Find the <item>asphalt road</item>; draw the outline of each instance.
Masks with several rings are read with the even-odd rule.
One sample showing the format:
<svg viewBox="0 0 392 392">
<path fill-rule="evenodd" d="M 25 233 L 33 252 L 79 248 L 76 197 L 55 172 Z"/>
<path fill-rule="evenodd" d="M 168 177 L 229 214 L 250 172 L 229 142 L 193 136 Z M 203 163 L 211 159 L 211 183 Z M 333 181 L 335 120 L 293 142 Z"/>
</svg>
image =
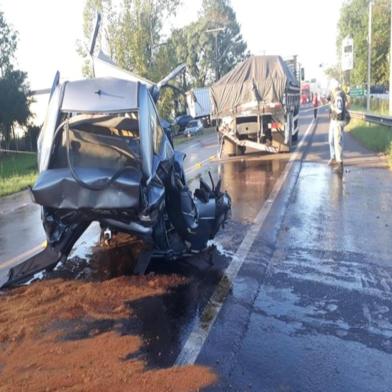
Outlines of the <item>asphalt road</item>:
<svg viewBox="0 0 392 392">
<path fill-rule="evenodd" d="M 230 221 L 215 239 L 211 252 L 172 263 L 153 261 L 148 270 L 158 275 L 175 273 L 188 277 L 187 283 L 161 296 L 154 296 L 129 304 L 136 319 L 122 332 L 141 336 L 144 344 L 140 354 L 151 369 L 197 363 L 213 369 L 218 377 L 218 382 L 206 389 L 215 391 L 388 391 L 392 382 L 392 285 L 391 242 L 392 173 L 385 168 L 385 161 L 365 150 L 348 136 L 345 141 L 346 167 L 343 178 L 338 177 L 326 164 L 328 157 L 327 135 L 328 121 L 326 113 L 321 114 L 317 127 L 311 126 L 311 112 L 301 114 L 301 135 L 306 134 L 295 154 L 272 155 L 248 153 L 244 156 L 219 161 L 211 159 L 217 148 L 214 136 L 180 146 L 188 154 L 187 175 L 191 187 L 195 186 L 199 176 L 210 170 L 215 179 L 219 175 L 233 202 L 233 213 Z M 0 266 L 41 241 L 39 214 L 34 206 L 22 201 L 8 202 L 0 206 Z M 57 276 L 77 277 L 88 267 L 90 271 L 99 264 L 108 268 L 97 268 L 96 279 L 105 279 L 115 274 L 112 267 L 127 249 L 96 250 L 97 231 L 82 237 L 64 268 L 56 272 Z M 93 327 L 105 333 L 110 327 L 103 323 Z"/>
<path fill-rule="evenodd" d="M 275 202 L 267 219 L 259 232 L 210 333 L 197 362 L 210 366 L 220 375 L 219 383 L 208 389 L 216 391 L 390 391 L 392 383 L 392 264 L 391 260 L 392 238 L 392 173 L 386 169 L 384 160 L 365 150 L 348 135 L 345 140 L 346 156 L 346 169 L 342 180 L 327 166 L 328 152 L 327 140 L 328 118 L 323 114 L 303 162 L 297 170 L 292 188 L 287 181 L 288 192 L 283 191 Z"/>
</svg>

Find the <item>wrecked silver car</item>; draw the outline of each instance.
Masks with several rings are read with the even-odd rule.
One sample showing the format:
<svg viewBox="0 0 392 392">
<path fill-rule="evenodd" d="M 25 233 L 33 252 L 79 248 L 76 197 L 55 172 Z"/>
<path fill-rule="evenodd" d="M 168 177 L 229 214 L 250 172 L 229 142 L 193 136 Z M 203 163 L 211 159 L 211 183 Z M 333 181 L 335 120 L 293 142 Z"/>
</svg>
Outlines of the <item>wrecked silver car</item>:
<svg viewBox="0 0 392 392">
<path fill-rule="evenodd" d="M 227 219 L 231 208 L 231 200 L 227 192 L 221 192 L 219 180 L 215 186 L 211 176 L 211 186 L 201 179 L 199 188 L 192 194 L 187 186 L 183 165 L 185 154 L 175 151 L 170 137 L 161 125 L 155 104 L 163 88 L 175 88 L 168 83 L 185 70 L 185 65 L 180 65 L 159 82 L 155 83 L 117 66 L 101 49 L 95 57 L 95 46 L 101 23 L 101 15 L 97 15 L 89 50 L 92 61 L 95 78 L 61 83 L 58 71 L 52 85 L 46 118 L 38 140 L 38 160 L 39 176 L 32 190 L 34 201 L 42 207 L 42 220 L 47 239 L 46 249 L 10 270 L 4 286 L 23 280 L 39 271 L 52 268 L 66 259 L 74 244 L 93 221 L 100 223 L 103 240 L 109 240 L 113 234 L 126 233 L 143 243 L 132 271 L 143 274 L 151 258 L 158 257 L 167 259 L 176 258 L 204 250 Z"/>
<path fill-rule="evenodd" d="M 38 141 L 39 176 L 32 190 L 34 201 L 42 206 L 42 219 L 47 238 L 47 248 L 41 253 L 10 270 L 8 284 L 20 280 L 42 269 L 52 267 L 66 258 L 75 242 L 93 221 L 98 221 L 103 231 L 128 233 L 142 240 L 145 245 L 138 262 L 139 271 L 143 273 L 151 257 L 174 258 L 204 250 L 228 217 L 231 203 L 228 194 L 220 191 L 220 183 L 210 186 L 202 180 L 193 196 L 187 186 L 183 168 L 184 154 L 174 150 L 172 142 L 161 126 L 154 101 L 159 95 L 155 86 L 149 87 L 142 83 L 114 78 L 99 78 L 61 83 L 57 79 L 53 86 L 46 119 Z"/>
</svg>

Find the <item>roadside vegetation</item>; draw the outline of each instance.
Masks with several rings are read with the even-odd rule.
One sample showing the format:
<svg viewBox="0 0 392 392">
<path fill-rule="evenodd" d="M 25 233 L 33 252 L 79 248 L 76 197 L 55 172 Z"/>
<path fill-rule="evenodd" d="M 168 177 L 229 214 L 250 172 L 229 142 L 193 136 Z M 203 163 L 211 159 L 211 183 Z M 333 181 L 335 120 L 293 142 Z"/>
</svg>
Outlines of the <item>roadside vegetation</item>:
<svg viewBox="0 0 392 392">
<path fill-rule="evenodd" d="M 15 68 L 15 54 L 17 49 L 18 35 L 7 22 L 2 11 L 0 9 L 0 147 L 7 149 L 11 148 L 11 142 L 17 140 L 17 128 L 27 127 L 32 114 L 29 106 L 33 98 L 29 95 L 29 85 L 26 73 Z"/>
<path fill-rule="evenodd" d="M 341 66 L 342 62 L 338 59 L 337 64 L 326 69 L 325 71 L 327 75 L 339 81 L 346 86 L 366 88 L 367 84 L 368 56 L 368 46 L 369 0 L 347 0 L 342 2 L 337 29 L 336 49 L 339 54 L 342 52 L 342 42 L 345 37 L 351 37 L 353 40 L 353 60 L 354 68 L 349 72 L 343 71 Z M 373 2 L 372 15 L 372 40 L 373 42 L 371 54 L 371 74 L 372 86 L 385 87 L 389 85 L 389 63 L 390 39 L 390 22 L 391 6 L 389 0 L 378 0 Z M 377 113 L 383 114 L 383 103 L 380 108 L 375 108 Z"/>
<path fill-rule="evenodd" d="M 375 114 L 382 115 L 389 115 L 389 100 L 387 99 L 383 99 L 375 97 L 371 97 L 370 104 L 370 112 Z M 356 97 L 351 99 L 351 109 L 355 111 L 359 111 L 364 112 L 366 111 L 366 97 Z"/>
<path fill-rule="evenodd" d="M 370 150 L 377 152 L 383 153 L 387 155 L 389 166 L 392 167 L 392 129 L 388 127 L 376 124 L 368 123 L 362 120 L 357 119 L 353 119 L 347 127 L 346 129 L 363 145 Z"/>
<path fill-rule="evenodd" d="M 91 76 L 92 70 L 90 56 L 87 51 L 95 18 L 96 10 L 101 12 L 103 19 L 107 21 L 110 28 L 105 29 L 105 33 L 98 37 L 98 45 L 106 44 L 112 60 L 123 69 L 128 70 L 155 82 L 159 81 L 179 64 L 187 64 L 187 77 L 172 82 L 173 89 L 165 89 L 158 102 L 158 108 L 161 117 L 171 121 L 178 115 L 185 112 L 185 104 L 182 92 L 194 87 L 202 87 L 207 86 L 228 72 L 248 55 L 247 45 L 241 34 L 241 27 L 237 20 L 235 12 L 228 0 L 202 0 L 197 19 L 183 27 L 167 30 L 168 21 L 175 16 L 182 2 L 177 0 L 122 1 L 107 0 L 86 0 L 83 15 L 83 37 L 77 44 L 77 51 L 84 60 L 83 72 L 84 76 Z M 210 29 L 218 29 L 219 35 L 212 33 Z"/>
<path fill-rule="evenodd" d="M 34 183 L 37 173 L 37 158 L 35 153 L 28 154 L 14 153 L 0 153 L 0 197 L 20 191 L 30 186 Z"/>
</svg>

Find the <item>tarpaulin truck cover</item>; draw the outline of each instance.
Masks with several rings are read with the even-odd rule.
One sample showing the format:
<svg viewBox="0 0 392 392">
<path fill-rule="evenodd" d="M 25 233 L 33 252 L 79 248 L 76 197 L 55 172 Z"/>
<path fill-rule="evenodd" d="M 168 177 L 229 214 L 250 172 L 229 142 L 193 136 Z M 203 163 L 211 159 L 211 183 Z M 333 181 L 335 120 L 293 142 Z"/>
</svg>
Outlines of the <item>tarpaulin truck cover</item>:
<svg viewBox="0 0 392 392">
<path fill-rule="evenodd" d="M 247 59 L 238 65 L 231 71 L 224 76 L 211 87 L 211 95 L 213 106 L 213 113 L 215 117 L 230 114 L 236 111 L 237 106 L 242 105 L 256 101 L 266 104 L 274 102 L 279 102 L 283 104 L 283 100 L 285 92 L 295 94 L 299 94 L 299 84 L 283 59 L 279 56 L 252 56 Z"/>
</svg>

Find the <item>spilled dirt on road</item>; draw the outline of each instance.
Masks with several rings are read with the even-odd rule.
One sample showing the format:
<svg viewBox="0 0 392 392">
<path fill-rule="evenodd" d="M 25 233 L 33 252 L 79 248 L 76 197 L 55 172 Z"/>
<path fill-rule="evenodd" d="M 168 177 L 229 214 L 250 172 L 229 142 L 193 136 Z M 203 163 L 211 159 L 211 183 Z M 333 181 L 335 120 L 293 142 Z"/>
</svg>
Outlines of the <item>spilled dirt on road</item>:
<svg viewBox="0 0 392 392">
<path fill-rule="evenodd" d="M 99 282 L 89 282 L 77 280 L 68 281 L 61 279 L 46 280 L 0 294 L 0 391 L 43 391 L 64 390 L 103 391 L 109 390 L 118 391 L 194 391 L 216 382 L 216 376 L 207 368 L 198 366 L 164 369 L 148 369 L 142 355 L 143 341 L 137 334 L 130 334 L 128 326 L 133 317 L 132 302 L 166 294 L 176 287 L 186 284 L 186 278 L 176 275 L 149 275 L 141 277 L 121 277 Z"/>
</svg>

